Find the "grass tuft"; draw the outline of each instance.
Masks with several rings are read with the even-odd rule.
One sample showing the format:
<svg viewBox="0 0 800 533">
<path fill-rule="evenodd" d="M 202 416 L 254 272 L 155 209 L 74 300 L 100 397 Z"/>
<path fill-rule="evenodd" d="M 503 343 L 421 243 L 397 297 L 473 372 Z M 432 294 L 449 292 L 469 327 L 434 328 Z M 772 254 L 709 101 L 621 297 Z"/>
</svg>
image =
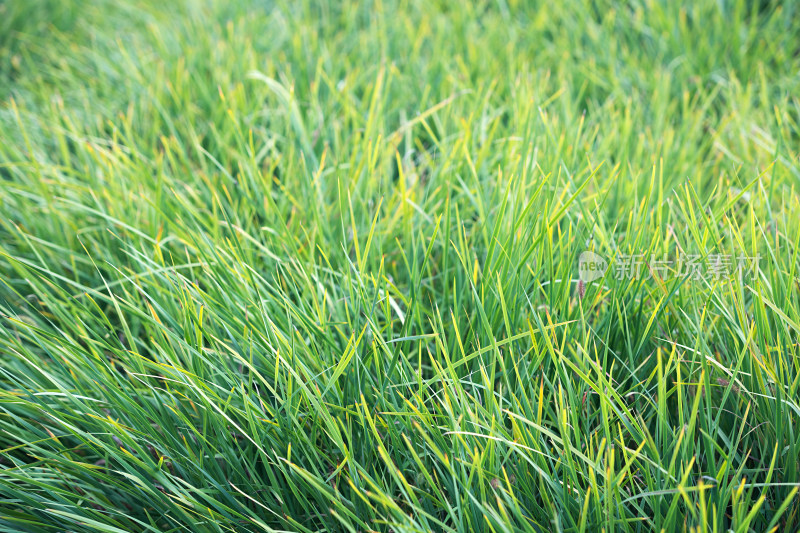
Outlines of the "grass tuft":
<svg viewBox="0 0 800 533">
<path fill-rule="evenodd" d="M 800 437 L 793 428 L 800 414 L 800 194 L 800 77 L 800 18 L 796 2 L 608 0 L 431 2 L 221 1 L 0 1 L 0 528 L 4 531 L 299 531 L 494 531 L 796 531 L 800 525 Z M 581 275 L 587 251 L 607 265 L 598 278 Z"/>
</svg>

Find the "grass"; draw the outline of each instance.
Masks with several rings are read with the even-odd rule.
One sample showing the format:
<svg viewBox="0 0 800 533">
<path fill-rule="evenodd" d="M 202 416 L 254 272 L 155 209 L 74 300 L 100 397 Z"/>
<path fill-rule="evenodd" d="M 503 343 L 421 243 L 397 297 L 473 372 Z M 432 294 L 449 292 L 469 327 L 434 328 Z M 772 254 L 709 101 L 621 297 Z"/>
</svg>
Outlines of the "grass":
<svg viewBox="0 0 800 533">
<path fill-rule="evenodd" d="M 800 346 L 800 161 L 800 5 L 794 2 L 607 0 L 441 2 L 428 0 L 351 2 L 221 1 L 0 1 L 0 462 L 0 531 L 195 531 L 454 531 L 797 531 L 800 526 Z M 706 265 L 722 258 L 758 258 L 725 276 L 687 270 L 678 262 L 691 257 Z M 579 255 L 589 249 L 610 263 L 600 280 L 579 278 Z M 631 253 L 648 258 L 637 275 L 619 275 Z"/>
</svg>

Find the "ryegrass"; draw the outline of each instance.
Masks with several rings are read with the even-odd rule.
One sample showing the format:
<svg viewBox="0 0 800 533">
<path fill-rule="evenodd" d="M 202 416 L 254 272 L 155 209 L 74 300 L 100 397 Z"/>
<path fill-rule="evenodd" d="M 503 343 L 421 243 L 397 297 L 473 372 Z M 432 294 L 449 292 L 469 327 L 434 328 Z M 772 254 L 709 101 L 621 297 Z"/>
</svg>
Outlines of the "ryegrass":
<svg viewBox="0 0 800 533">
<path fill-rule="evenodd" d="M 795 429 L 800 409 L 799 153 L 800 7 L 795 2 L 607 0 L 441 2 L 425 0 L 360 2 L 64 2 L 0 0 L 0 509 L 2 531 L 679 531 L 794 531 L 800 524 L 800 438 Z M 631 253 L 663 260 L 759 257 L 755 268 L 728 276 L 691 275 L 673 264 L 619 277 L 616 268 Z M 590 284 L 578 280 L 578 255 L 594 250 L 614 266 Z"/>
</svg>

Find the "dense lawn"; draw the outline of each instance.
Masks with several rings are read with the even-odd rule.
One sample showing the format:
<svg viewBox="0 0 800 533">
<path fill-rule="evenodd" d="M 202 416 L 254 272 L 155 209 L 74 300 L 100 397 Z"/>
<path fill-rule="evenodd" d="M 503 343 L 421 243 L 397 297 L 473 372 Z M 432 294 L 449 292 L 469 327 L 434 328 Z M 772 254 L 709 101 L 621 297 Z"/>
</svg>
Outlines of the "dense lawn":
<svg viewBox="0 0 800 533">
<path fill-rule="evenodd" d="M 629 0 L 339 1 L 0 0 L 0 531 L 56 532 L 423 531 L 796 531 L 800 525 L 800 193 L 800 3 L 760 0 Z"/>
</svg>

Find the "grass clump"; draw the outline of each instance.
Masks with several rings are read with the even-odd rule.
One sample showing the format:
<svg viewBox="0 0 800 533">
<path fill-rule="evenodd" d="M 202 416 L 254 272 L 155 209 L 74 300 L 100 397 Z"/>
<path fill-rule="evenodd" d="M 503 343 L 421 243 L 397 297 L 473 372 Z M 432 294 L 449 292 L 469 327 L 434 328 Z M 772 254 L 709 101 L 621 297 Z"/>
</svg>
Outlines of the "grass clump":
<svg viewBox="0 0 800 533">
<path fill-rule="evenodd" d="M 204 1 L 116 3 L 92 2 L 0 2 L 0 275 L 0 527 L 7 531 L 738 531 L 796 530 L 800 524 L 798 412 L 800 307 L 798 177 L 800 23 L 795 2 L 691 2 L 567 0 L 556 4 L 514 1 L 226 2 Z M 609 266 L 598 279 L 580 278 L 579 262 L 586 250 L 600 255 Z"/>
</svg>

